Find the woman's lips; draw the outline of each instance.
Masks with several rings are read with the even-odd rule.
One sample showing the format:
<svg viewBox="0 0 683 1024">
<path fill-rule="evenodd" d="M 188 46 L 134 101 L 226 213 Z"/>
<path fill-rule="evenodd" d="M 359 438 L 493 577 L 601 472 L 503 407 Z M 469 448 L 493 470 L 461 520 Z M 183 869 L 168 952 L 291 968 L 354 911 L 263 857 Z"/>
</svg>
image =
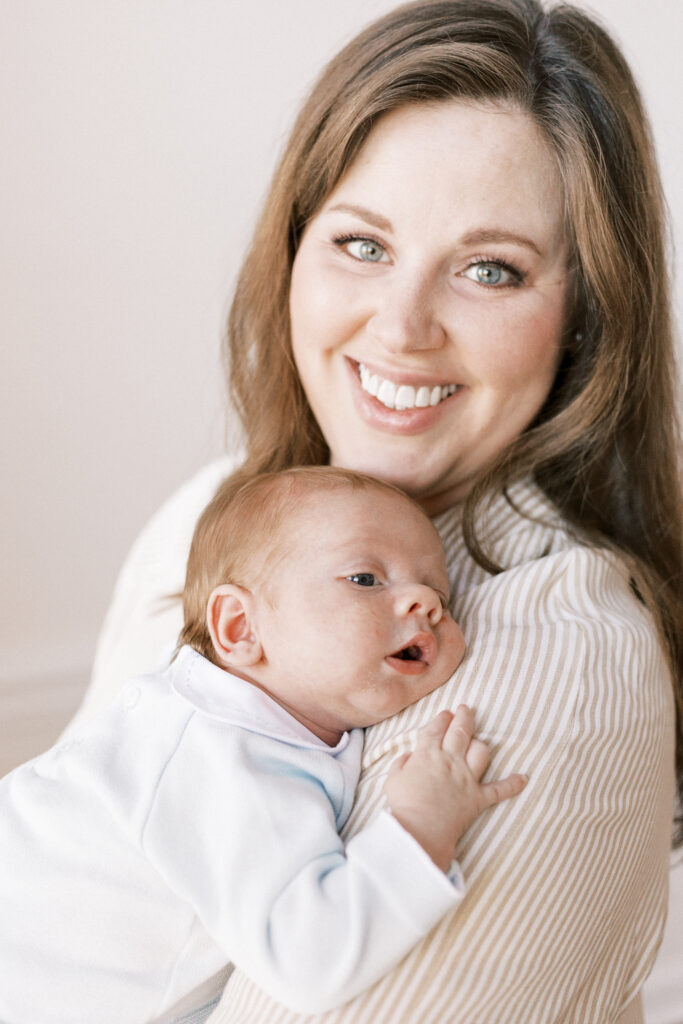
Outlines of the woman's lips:
<svg viewBox="0 0 683 1024">
<path fill-rule="evenodd" d="M 442 397 L 436 405 L 418 406 L 400 409 L 390 408 L 362 387 L 360 373 L 360 363 L 346 356 L 346 363 L 350 378 L 354 405 L 361 418 L 370 426 L 383 431 L 400 434 L 417 434 L 427 429 L 437 422 L 452 403 L 457 400 L 465 389 L 463 385 L 450 384 L 442 385 L 413 382 L 392 382 L 396 393 L 401 394 L 401 388 L 411 388 L 416 399 L 421 389 L 429 388 L 430 398 L 436 387 L 445 388 L 450 391 L 446 398 Z M 370 367 L 366 367 L 363 372 L 365 377 L 375 376 L 388 381 Z M 409 392 L 402 391 L 405 398 L 412 398 Z"/>
</svg>

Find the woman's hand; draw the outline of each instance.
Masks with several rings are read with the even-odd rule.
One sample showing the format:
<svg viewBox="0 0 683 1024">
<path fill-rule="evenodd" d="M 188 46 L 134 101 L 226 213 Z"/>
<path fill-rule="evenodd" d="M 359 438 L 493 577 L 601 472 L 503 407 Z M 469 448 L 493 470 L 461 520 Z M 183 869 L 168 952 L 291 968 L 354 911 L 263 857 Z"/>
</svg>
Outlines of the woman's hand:
<svg viewBox="0 0 683 1024">
<path fill-rule="evenodd" d="M 420 844 L 442 870 L 447 871 L 452 861 L 457 841 L 483 811 L 520 793 L 526 785 L 527 776 L 514 774 L 504 779 L 483 783 L 481 779 L 489 763 L 489 750 L 484 742 L 473 737 L 474 719 L 471 709 L 465 705 L 459 705 L 454 714 L 444 710 L 420 730 L 415 751 L 398 759 L 391 767 L 384 792 L 393 816 Z"/>
</svg>

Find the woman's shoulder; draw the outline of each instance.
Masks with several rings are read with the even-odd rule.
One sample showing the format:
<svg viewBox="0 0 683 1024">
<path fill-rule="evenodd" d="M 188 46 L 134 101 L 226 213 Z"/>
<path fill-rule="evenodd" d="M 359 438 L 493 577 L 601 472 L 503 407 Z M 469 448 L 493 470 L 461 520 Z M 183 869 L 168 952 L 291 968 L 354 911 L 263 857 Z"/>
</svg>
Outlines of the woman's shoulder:
<svg viewBox="0 0 683 1024">
<path fill-rule="evenodd" d="M 495 605 L 498 621 L 543 625 L 552 623 L 585 621 L 596 625 L 606 620 L 630 623 L 634 628 L 644 624 L 654 629 L 654 622 L 637 590 L 625 559 L 611 549 L 579 540 L 565 537 L 554 547 L 507 566 L 498 574 L 484 573 L 467 588 L 460 591 L 454 604 L 464 614 L 470 614 L 477 609 Z"/>
<path fill-rule="evenodd" d="M 457 604 L 486 601 L 504 593 L 511 595 L 508 613 L 515 609 L 522 615 L 526 607 L 540 613 L 543 607 L 555 617 L 565 614 L 571 617 L 583 608 L 588 616 L 599 615 L 608 609 L 638 612 L 639 604 L 626 561 L 615 551 L 597 543 L 565 519 L 560 511 L 536 484 L 527 480 L 518 483 L 490 499 L 478 515 L 476 533 L 483 551 L 501 571 L 496 574 L 479 565 L 469 552 L 462 533 L 459 514 L 453 510 L 435 521 L 443 541 L 452 578 L 452 592 Z M 505 613 L 505 604 L 499 609 Z"/>
<path fill-rule="evenodd" d="M 528 680 L 535 679 L 538 685 L 538 700 L 545 701 L 564 695 L 586 696 L 590 690 L 600 706 L 629 707 L 636 716 L 645 704 L 668 711 L 671 698 L 670 673 L 661 638 L 654 617 L 637 591 L 626 563 L 616 552 L 576 541 L 556 550 L 519 564 L 471 588 L 455 601 L 455 613 L 473 650 L 507 649 L 507 673 L 516 661 Z"/>
<path fill-rule="evenodd" d="M 591 651 L 611 650 L 613 659 L 620 654 L 635 669 L 643 659 L 659 663 L 662 653 L 656 622 L 638 592 L 627 561 L 617 550 L 601 545 L 568 524 L 537 487 L 519 487 L 514 502 L 497 503 L 484 526 L 486 549 L 503 570 L 494 575 L 478 567 L 470 569 L 471 556 L 464 550 L 453 564 L 467 578 L 467 585 L 458 589 L 454 610 L 473 631 L 483 628 L 513 628 L 531 630 L 536 638 L 542 635 L 553 638 L 573 636 L 589 658 Z"/>
<path fill-rule="evenodd" d="M 491 503 L 481 530 L 486 551 L 503 569 L 495 575 L 475 563 L 457 529 L 445 541 L 454 582 L 453 612 L 464 631 L 469 654 L 455 680 L 469 678 L 473 670 L 504 682 L 508 697 L 514 689 L 514 678 L 525 678 L 525 695 L 537 688 L 536 697 L 542 704 L 554 699 L 573 701 L 594 684 L 603 705 L 630 703 L 635 709 L 645 703 L 668 708 L 670 700 L 670 674 L 656 622 L 635 587 L 626 559 L 617 552 L 594 543 L 569 526 L 551 502 L 533 485 L 523 484 L 512 494 Z"/>
</svg>

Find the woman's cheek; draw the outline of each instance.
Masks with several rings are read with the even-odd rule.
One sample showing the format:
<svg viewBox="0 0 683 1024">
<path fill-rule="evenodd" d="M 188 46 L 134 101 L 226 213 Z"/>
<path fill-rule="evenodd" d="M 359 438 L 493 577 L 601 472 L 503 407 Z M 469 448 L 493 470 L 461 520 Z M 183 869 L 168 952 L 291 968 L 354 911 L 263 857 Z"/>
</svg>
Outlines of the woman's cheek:
<svg viewBox="0 0 683 1024">
<path fill-rule="evenodd" d="M 290 320 L 295 354 L 306 345 L 320 351 L 333 350 L 353 339 L 370 316 L 375 285 L 361 274 L 339 264 L 342 256 L 325 252 L 321 255 L 313 246 L 307 247 L 303 242 L 294 264 L 290 292 Z"/>
<path fill-rule="evenodd" d="M 562 328 L 562 318 L 554 311 L 543 311 L 532 315 L 497 317 L 489 316 L 471 336 L 476 341 L 464 355 L 469 357 L 468 365 L 478 379 L 493 386 L 497 385 L 503 390 L 510 390 L 514 384 L 540 391 L 551 386 L 559 363 Z"/>
</svg>

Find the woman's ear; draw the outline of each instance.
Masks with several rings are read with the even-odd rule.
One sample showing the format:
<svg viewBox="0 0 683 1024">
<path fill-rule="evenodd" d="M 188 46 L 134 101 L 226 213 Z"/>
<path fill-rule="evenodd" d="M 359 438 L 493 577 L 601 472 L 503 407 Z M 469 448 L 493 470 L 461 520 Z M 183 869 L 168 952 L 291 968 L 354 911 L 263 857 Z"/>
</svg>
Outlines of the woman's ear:
<svg viewBox="0 0 683 1024">
<path fill-rule="evenodd" d="M 257 664 L 262 659 L 263 651 L 254 625 L 254 598 L 250 591 L 245 588 L 231 584 L 224 584 L 217 587 L 210 596 L 207 607 L 207 625 L 218 661 L 222 666 L 239 668 Z"/>
</svg>

